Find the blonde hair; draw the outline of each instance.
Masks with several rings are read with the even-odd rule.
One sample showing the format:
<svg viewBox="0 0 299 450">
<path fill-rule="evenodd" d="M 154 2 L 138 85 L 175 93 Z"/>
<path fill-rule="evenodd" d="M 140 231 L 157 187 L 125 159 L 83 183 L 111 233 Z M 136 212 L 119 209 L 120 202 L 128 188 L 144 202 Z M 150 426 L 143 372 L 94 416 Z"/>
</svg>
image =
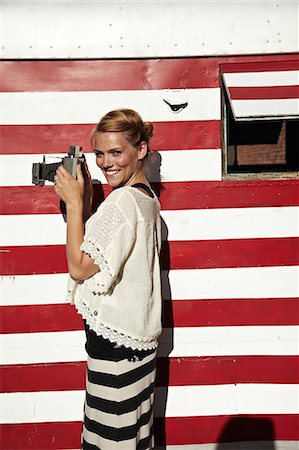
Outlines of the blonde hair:
<svg viewBox="0 0 299 450">
<path fill-rule="evenodd" d="M 108 112 L 100 121 L 92 131 L 91 138 L 92 143 L 94 138 L 99 132 L 120 132 L 125 139 L 135 147 L 137 147 L 143 140 L 147 143 L 149 149 L 149 142 L 153 134 L 153 124 L 149 122 L 143 122 L 142 118 L 136 111 L 129 109 L 119 109 Z"/>
</svg>

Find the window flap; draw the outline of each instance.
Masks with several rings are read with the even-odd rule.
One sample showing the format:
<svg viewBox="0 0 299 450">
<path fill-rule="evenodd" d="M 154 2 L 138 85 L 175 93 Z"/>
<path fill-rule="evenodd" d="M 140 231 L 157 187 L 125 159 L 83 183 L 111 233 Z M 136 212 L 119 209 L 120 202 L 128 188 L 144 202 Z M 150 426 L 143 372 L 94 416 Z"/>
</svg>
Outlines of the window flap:
<svg viewBox="0 0 299 450">
<path fill-rule="evenodd" d="M 221 65 L 222 78 L 235 120 L 247 120 L 299 118 L 299 59 L 284 61 L 277 61 L 237 63 L 229 63 Z"/>
</svg>

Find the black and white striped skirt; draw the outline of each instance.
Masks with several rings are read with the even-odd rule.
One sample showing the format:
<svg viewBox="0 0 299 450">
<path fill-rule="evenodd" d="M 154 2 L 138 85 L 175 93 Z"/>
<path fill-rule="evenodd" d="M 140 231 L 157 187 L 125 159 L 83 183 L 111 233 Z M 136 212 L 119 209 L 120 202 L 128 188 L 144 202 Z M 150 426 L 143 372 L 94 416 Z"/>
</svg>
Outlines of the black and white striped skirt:
<svg viewBox="0 0 299 450">
<path fill-rule="evenodd" d="M 96 359 L 88 355 L 87 366 L 86 397 L 84 408 L 84 418 L 82 436 L 82 450 L 146 450 L 154 448 L 153 425 L 153 411 L 154 389 L 156 370 L 156 357 L 157 351 L 151 351 L 143 359 L 135 358 L 118 360 Z"/>
</svg>

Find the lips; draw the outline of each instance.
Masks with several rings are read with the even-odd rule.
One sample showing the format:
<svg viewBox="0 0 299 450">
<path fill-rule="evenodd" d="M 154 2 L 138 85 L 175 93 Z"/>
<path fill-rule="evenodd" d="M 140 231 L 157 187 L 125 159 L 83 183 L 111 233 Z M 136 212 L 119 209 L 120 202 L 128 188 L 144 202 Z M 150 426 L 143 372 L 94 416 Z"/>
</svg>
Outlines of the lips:
<svg viewBox="0 0 299 450">
<path fill-rule="evenodd" d="M 110 171 L 105 171 L 105 175 L 109 176 L 113 176 L 117 174 L 118 172 L 119 174 L 119 170 L 108 170 Z"/>
</svg>

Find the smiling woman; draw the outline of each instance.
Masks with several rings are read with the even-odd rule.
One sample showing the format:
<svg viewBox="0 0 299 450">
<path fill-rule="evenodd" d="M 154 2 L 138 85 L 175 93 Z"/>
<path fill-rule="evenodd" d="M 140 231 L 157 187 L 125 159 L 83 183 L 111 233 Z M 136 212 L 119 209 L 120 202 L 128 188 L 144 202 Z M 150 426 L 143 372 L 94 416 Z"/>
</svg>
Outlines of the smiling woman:
<svg viewBox="0 0 299 450">
<path fill-rule="evenodd" d="M 156 369 L 157 340 L 161 332 L 161 294 L 160 271 L 161 226 L 159 201 L 151 189 L 144 172 L 145 163 L 149 150 L 149 143 L 153 128 L 152 124 L 143 122 L 139 114 L 131 110 L 116 110 L 104 116 L 92 133 L 91 141 L 95 152 L 97 165 L 103 172 L 113 191 L 84 225 L 83 212 L 91 203 L 90 175 L 86 166 L 84 174 L 78 165 L 76 181 L 63 167 L 58 168 L 55 180 L 55 192 L 65 201 L 67 210 L 67 260 L 70 273 L 68 291 L 68 298 L 83 317 L 86 334 L 87 366 L 87 378 L 82 437 L 82 449 L 114 450 L 116 446 L 127 450 L 152 449 L 154 445 L 153 432 L 153 406 Z"/>
<path fill-rule="evenodd" d="M 102 169 L 109 185 L 114 188 L 139 182 L 149 184 L 143 172 L 144 164 L 149 153 L 149 141 L 153 133 L 153 127 L 151 123 L 147 122 L 143 122 L 139 114 L 132 110 L 126 109 L 109 112 L 103 117 L 93 131 L 91 140 L 96 156 L 97 165 Z"/>
</svg>

